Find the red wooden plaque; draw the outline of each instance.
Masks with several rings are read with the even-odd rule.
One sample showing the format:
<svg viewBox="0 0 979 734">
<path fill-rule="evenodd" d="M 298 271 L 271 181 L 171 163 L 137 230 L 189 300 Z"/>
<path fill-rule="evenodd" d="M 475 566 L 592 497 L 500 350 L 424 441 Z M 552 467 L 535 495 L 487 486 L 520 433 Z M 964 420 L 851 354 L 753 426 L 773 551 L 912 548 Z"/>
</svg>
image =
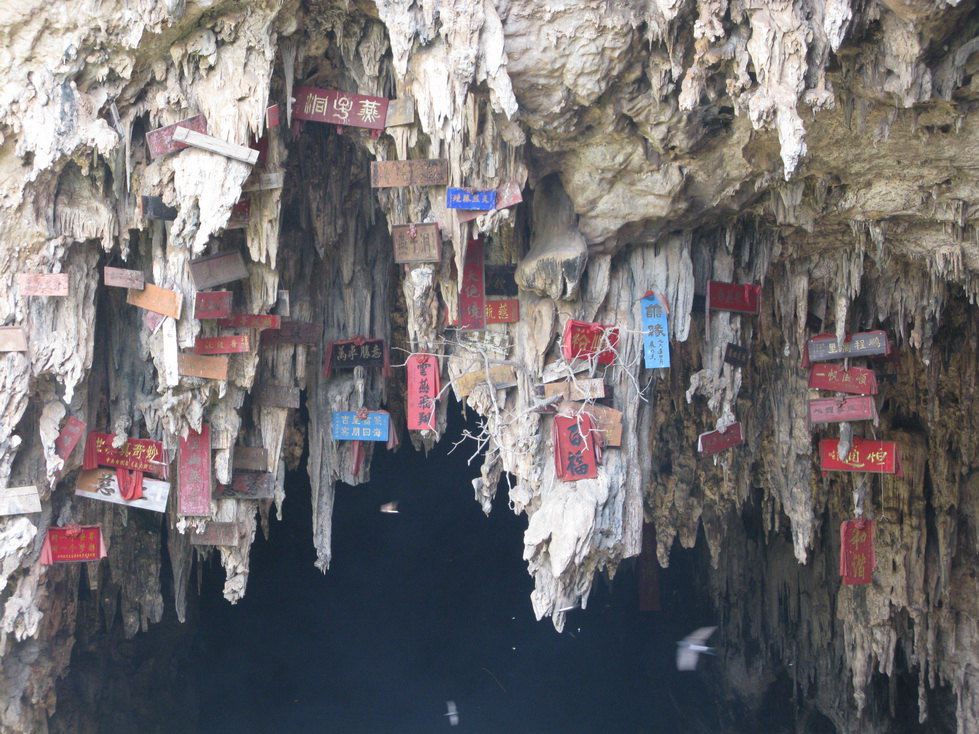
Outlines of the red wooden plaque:
<svg viewBox="0 0 979 734">
<path fill-rule="evenodd" d="M 292 344 L 308 346 L 314 346 L 320 342 L 322 335 L 322 324 L 282 319 L 278 330 L 266 330 L 261 333 L 261 345 L 266 346 L 273 346 L 281 344 Z"/>
<path fill-rule="evenodd" d="M 610 325 L 579 321 L 569 319 L 564 330 L 562 340 L 562 355 L 566 361 L 571 362 L 576 359 L 587 359 L 596 358 L 599 365 L 611 365 L 615 360 L 618 341 L 618 329 Z"/>
<path fill-rule="evenodd" d="M 708 285 L 707 304 L 709 310 L 720 310 L 751 314 L 756 314 L 760 313 L 761 291 L 761 285 L 745 284 L 737 284 L 709 281 Z"/>
<path fill-rule="evenodd" d="M 486 313 L 484 267 L 484 244 L 482 238 L 469 240 L 464 262 L 462 286 L 459 296 L 459 329 L 472 330 L 484 329 L 486 322 Z"/>
<path fill-rule="evenodd" d="M 860 395 L 876 395 L 878 391 L 876 376 L 872 369 L 853 367 L 846 369 L 832 364 L 814 364 L 810 369 L 808 386 L 811 388 Z"/>
<path fill-rule="evenodd" d="M 277 104 L 269 106 L 266 110 L 266 124 L 268 128 L 277 128 L 280 124 L 280 106 Z"/>
<path fill-rule="evenodd" d="M 406 361 L 408 396 L 406 412 L 408 430 L 434 430 L 436 426 L 436 417 L 435 410 L 437 398 L 440 392 L 440 369 L 437 356 L 425 354 L 411 354 Z"/>
<path fill-rule="evenodd" d="M 808 404 L 809 422 L 814 424 L 868 420 L 873 420 L 876 424 L 878 417 L 874 398 L 870 396 L 852 396 L 837 398 L 823 398 L 810 400 Z"/>
<path fill-rule="evenodd" d="M 295 100 L 292 113 L 294 119 L 381 130 L 385 128 L 389 100 L 385 98 L 348 93 L 335 90 L 303 86 L 294 91 Z"/>
<path fill-rule="evenodd" d="M 883 357 L 891 354 L 891 346 L 885 331 L 880 330 L 861 332 L 846 336 L 842 344 L 838 344 L 834 334 L 820 334 L 810 339 L 807 344 L 807 361 L 804 366 L 810 362 L 819 362 L 849 358 L 879 356 Z"/>
<path fill-rule="evenodd" d="M 428 159 L 426 160 L 380 161 L 371 161 L 371 186 L 375 188 L 403 187 L 408 186 L 443 186 L 448 184 L 448 161 L 443 159 Z"/>
<path fill-rule="evenodd" d="M 130 288 L 136 290 L 140 290 L 144 288 L 145 281 L 143 272 L 136 270 L 117 268 L 106 266 L 103 271 L 105 285 L 115 287 Z"/>
<path fill-rule="evenodd" d="M 161 442 L 148 439 L 128 439 L 120 448 L 113 448 L 112 443 L 114 435 L 106 433 L 90 432 L 87 437 L 83 467 L 87 470 L 95 469 L 99 465 L 139 471 L 164 479 L 167 474 L 167 463 Z"/>
<path fill-rule="evenodd" d="M 215 491 L 215 498 L 240 500 L 251 499 L 274 499 L 275 475 L 267 472 L 240 472 L 233 475 L 231 485 L 218 485 Z"/>
<path fill-rule="evenodd" d="M 48 565 L 55 563 L 64 563 L 88 561 L 96 561 L 106 556 L 106 550 L 102 539 L 100 526 L 50 527 L 46 534 L 41 553 L 41 564 Z"/>
<path fill-rule="evenodd" d="M 69 277 L 67 273 L 52 274 L 32 273 L 22 273 L 17 276 L 18 288 L 21 296 L 43 296 L 66 297 L 69 292 Z"/>
<path fill-rule="evenodd" d="M 189 430 L 187 438 L 180 438 L 178 442 L 178 514 L 188 516 L 205 516 L 211 514 L 210 504 L 211 486 L 211 444 L 208 425 L 204 424 L 199 434 Z"/>
<path fill-rule="evenodd" d="M 246 353 L 249 351 L 249 337 L 246 335 L 237 335 L 235 336 L 205 337 L 197 337 L 195 344 L 195 353 L 203 355 Z"/>
<path fill-rule="evenodd" d="M 841 541 L 840 556 L 840 575 L 845 585 L 864 585 L 872 583 L 872 577 L 876 564 L 874 544 L 874 521 L 864 519 L 856 519 L 842 522 L 840 530 Z"/>
<path fill-rule="evenodd" d="M 211 292 L 197 292 L 195 299 L 195 319 L 201 320 L 208 319 L 220 319 L 229 317 L 231 313 L 233 295 L 231 291 L 213 291 Z"/>
<path fill-rule="evenodd" d="M 710 456 L 732 447 L 737 446 L 744 443 L 744 439 L 742 429 L 740 422 L 736 422 L 723 431 L 713 431 L 700 434 L 698 438 L 698 452 L 703 456 Z"/>
<path fill-rule="evenodd" d="M 86 424 L 79 419 L 73 416 L 69 416 L 65 422 L 58 437 L 55 442 L 56 453 L 62 460 L 66 461 L 86 431 Z"/>
<path fill-rule="evenodd" d="M 838 439 L 820 439 L 819 449 L 821 470 L 825 472 L 832 471 L 841 471 L 898 474 L 901 470 L 899 451 L 896 443 L 858 438 L 853 438 L 850 452 L 842 461 L 837 453 Z"/>
<path fill-rule="evenodd" d="M 156 158 L 179 150 L 188 147 L 186 143 L 173 140 L 173 134 L 177 126 L 203 133 L 207 133 L 207 124 L 203 115 L 198 115 L 179 122 L 146 133 L 146 140 L 151 158 Z"/>
<path fill-rule="evenodd" d="M 486 303 L 486 324 L 515 323 L 519 321 L 519 299 L 505 299 L 503 300 L 488 300 Z"/>
<path fill-rule="evenodd" d="M 225 318 L 221 318 L 218 322 L 218 326 L 222 328 L 250 328 L 262 330 L 263 329 L 279 329 L 281 324 L 281 317 L 277 315 L 247 314 L 238 313 Z"/>
<path fill-rule="evenodd" d="M 556 476 L 563 481 L 570 482 L 597 477 L 597 458 L 594 427 L 591 419 L 586 413 L 576 417 L 554 416 L 552 431 L 555 454 L 555 466 Z"/>
</svg>

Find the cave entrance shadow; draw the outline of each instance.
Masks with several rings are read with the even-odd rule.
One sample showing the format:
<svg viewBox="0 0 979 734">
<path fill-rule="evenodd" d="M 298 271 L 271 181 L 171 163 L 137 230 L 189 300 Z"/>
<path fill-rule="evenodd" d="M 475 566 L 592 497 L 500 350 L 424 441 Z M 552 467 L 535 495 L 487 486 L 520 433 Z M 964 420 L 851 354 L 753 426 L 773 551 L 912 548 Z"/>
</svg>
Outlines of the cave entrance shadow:
<svg viewBox="0 0 979 734">
<path fill-rule="evenodd" d="M 699 677 L 677 674 L 674 665 L 675 641 L 691 619 L 637 611 L 634 570 L 625 568 L 610 586 L 598 580 L 586 610 L 570 612 L 564 635 L 558 635 L 548 621 L 536 622 L 529 599 L 532 586 L 522 555 L 526 518 L 509 512 L 503 483 L 488 519 L 473 498 L 470 480 L 478 474 L 478 463 L 467 467 L 468 444 L 450 454 L 447 438 L 427 457 L 405 446 L 396 453 L 374 452 L 371 482 L 357 487 L 338 485 L 333 522 L 333 562 L 325 576 L 313 567 L 310 491 L 305 471 L 289 474 L 282 523 L 272 522 L 270 539 L 259 538 L 253 547 L 247 597 L 234 607 L 222 599 L 223 570 L 214 562 L 204 569 L 198 628 L 191 654 L 201 706 L 198 719 L 200 732 L 677 732 L 714 731 L 709 695 Z M 457 702 L 462 723 L 453 730 L 444 715 L 447 699 Z M 398 501 L 399 514 L 381 514 L 381 503 Z M 452 418 L 448 436 L 460 434 L 462 418 Z M 681 591 L 665 592 L 665 605 Z"/>
</svg>

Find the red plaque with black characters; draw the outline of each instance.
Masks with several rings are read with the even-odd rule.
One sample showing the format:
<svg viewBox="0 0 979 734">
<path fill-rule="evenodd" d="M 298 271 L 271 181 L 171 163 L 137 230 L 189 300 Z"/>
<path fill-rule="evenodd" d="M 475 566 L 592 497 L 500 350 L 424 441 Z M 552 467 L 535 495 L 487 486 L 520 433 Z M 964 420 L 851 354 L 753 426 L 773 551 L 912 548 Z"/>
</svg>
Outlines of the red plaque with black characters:
<svg viewBox="0 0 979 734">
<path fill-rule="evenodd" d="M 874 521 L 860 518 L 845 521 L 841 524 L 840 573 L 844 585 L 866 585 L 872 583 L 872 577 L 876 564 L 874 544 Z"/>
<path fill-rule="evenodd" d="M 440 370 L 437 356 L 426 354 L 411 354 L 406 361 L 408 397 L 406 410 L 408 430 L 434 430 L 436 422 L 435 410 L 437 398 L 440 391 Z"/>
<path fill-rule="evenodd" d="M 591 418 L 586 413 L 573 417 L 556 415 L 553 422 L 553 440 L 555 452 L 555 466 L 556 476 L 563 481 L 570 482 L 597 477 L 597 454 L 595 442 L 596 433 Z"/>
<path fill-rule="evenodd" d="M 740 422 L 736 422 L 722 431 L 713 431 L 700 434 L 698 438 L 698 452 L 703 456 L 709 456 L 744 443 L 742 428 Z"/>
<path fill-rule="evenodd" d="M 40 560 L 43 565 L 50 565 L 54 563 L 67 563 L 99 560 L 107 555 L 106 549 L 102 538 L 100 525 L 93 526 L 81 526 L 49 527 L 42 546 Z"/>
<path fill-rule="evenodd" d="M 569 362 L 578 359 L 584 360 L 593 358 L 601 365 L 611 365 L 615 360 L 619 334 L 617 327 L 609 325 L 573 320 L 569 319 L 565 326 L 562 339 L 562 354 L 565 360 Z"/>
<path fill-rule="evenodd" d="M 864 472 L 886 474 L 900 474 L 901 470 L 899 451 L 896 443 L 858 438 L 853 438 L 850 452 L 842 459 L 837 455 L 838 439 L 822 439 L 819 444 L 820 464 L 822 472 L 835 471 Z"/>
<path fill-rule="evenodd" d="M 203 424 L 200 433 L 189 430 L 186 438 L 180 438 L 178 442 L 178 514 L 188 516 L 206 516 L 211 514 L 210 500 L 211 490 L 211 443 L 208 425 Z"/>
<path fill-rule="evenodd" d="M 93 469 L 100 465 L 148 473 L 163 479 L 167 478 L 167 466 L 161 442 L 148 439 L 128 439 L 119 449 L 112 446 L 114 435 L 106 433 L 90 432 L 87 437 L 83 467 L 86 471 Z"/>
<path fill-rule="evenodd" d="M 388 105 L 388 98 L 354 94 L 330 89 L 302 86 L 294 91 L 295 101 L 292 112 L 293 119 L 380 130 L 385 130 Z"/>
<path fill-rule="evenodd" d="M 707 306 L 709 310 L 721 310 L 756 315 L 760 312 L 761 294 L 761 285 L 728 283 L 708 281 Z"/>
<path fill-rule="evenodd" d="M 181 127 L 201 133 L 207 133 L 207 124 L 203 115 L 197 115 L 171 125 L 156 129 L 146 133 L 146 140 L 151 158 L 156 158 L 179 150 L 189 146 L 172 138 L 176 128 Z"/>
<path fill-rule="evenodd" d="M 876 395 L 878 391 L 876 376 L 872 369 L 853 367 L 846 369 L 840 366 L 832 364 L 814 364 L 810 369 L 808 385 L 810 388 L 859 395 Z"/>
</svg>

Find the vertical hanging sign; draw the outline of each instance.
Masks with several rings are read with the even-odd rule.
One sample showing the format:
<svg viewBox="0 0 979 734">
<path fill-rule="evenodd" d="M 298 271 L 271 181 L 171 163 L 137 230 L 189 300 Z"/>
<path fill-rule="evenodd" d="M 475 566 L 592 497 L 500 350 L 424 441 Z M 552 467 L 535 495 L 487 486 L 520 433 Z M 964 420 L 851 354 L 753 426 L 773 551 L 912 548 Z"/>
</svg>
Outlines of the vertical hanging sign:
<svg viewBox="0 0 979 734">
<path fill-rule="evenodd" d="M 872 575 L 876 565 L 874 545 L 874 522 L 870 520 L 860 519 L 844 521 L 841 525 L 840 574 L 844 585 L 865 585 L 872 583 Z"/>
<path fill-rule="evenodd" d="M 186 438 L 180 438 L 178 442 L 178 480 L 179 484 L 178 501 L 178 514 L 188 516 L 203 516 L 210 515 L 211 479 L 211 463 L 209 426 L 204 423 L 199 434 L 190 429 Z"/>
<path fill-rule="evenodd" d="M 466 330 L 476 330 L 486 328 L 485 311 L 486 305 L 484 267 L 484 244 L 482 238 L 469 240 L 463 270 L 463 280 L 459 298 L 459 328 Z"/>
<path fill-rule="evenodd" d="M 584 479 L 597 478 L 597 459 L 592 420 L 587 414 L 581 414 L 575 417 L 555 415 L 553 426 L 553 438 L 555 454 L 555 468 L 558 479 L 568 482 Z"/>
<path fill-rule="evenodd" d="M 407 358 L 406 365 L 408 390 L 407 413 L 407 430 L 435 430 L 435 408 L 437 397 L 440 391 L 440 373 L 438 360 L 434 355 L 422 354 L 412 354 Z"/>
<path fill-rule="evenodd" d="M 70 416 L 65 423 L 55 443 L 56 454 L 64 461 L 66 461 L 84 434 L 87 426 L 84 422 L 74 416 Z"/>
<path fill-rule="evenodd" d="M 641 300 L 641 317 L 643 336 L 643 348 L 645 367 L 649 369 L 662 368 L 670 368 L 670 362 L 668 312 L 668 306 L 664 297 L 652 291 L 648 291 Z"/>
</svg>

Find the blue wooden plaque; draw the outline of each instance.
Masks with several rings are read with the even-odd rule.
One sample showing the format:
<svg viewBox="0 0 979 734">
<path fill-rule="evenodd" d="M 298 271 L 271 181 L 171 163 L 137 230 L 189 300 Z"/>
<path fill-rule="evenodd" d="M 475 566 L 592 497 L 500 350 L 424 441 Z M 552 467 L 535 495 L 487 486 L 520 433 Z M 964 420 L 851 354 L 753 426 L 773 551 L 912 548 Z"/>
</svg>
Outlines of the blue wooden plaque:
<svg viewBox="0 0 979 734">
<path fill-rule="evenodd" d="M 390 417 L 387 411 L 368 411 L 365 418 L 358 418 L 356 411 L 332 411 L 332 439 L 339 441 L 369 441 L 388 442 Z"/>
<path fill-rule="evenodd" d="M 665 299 L 660 295 L 650 291 L 640 300 L 644 353 L 645 368 L 670 368 L 670 359 L 668 313 Z"/>
<path fill-rule="evenodd" d="M 492 211 L 496 206 L 496 190 L 482 191 L 472 191 L 462 188 L 446 188 L 446 207 L 450 209 L 485 211 Z"/>
</svg>

